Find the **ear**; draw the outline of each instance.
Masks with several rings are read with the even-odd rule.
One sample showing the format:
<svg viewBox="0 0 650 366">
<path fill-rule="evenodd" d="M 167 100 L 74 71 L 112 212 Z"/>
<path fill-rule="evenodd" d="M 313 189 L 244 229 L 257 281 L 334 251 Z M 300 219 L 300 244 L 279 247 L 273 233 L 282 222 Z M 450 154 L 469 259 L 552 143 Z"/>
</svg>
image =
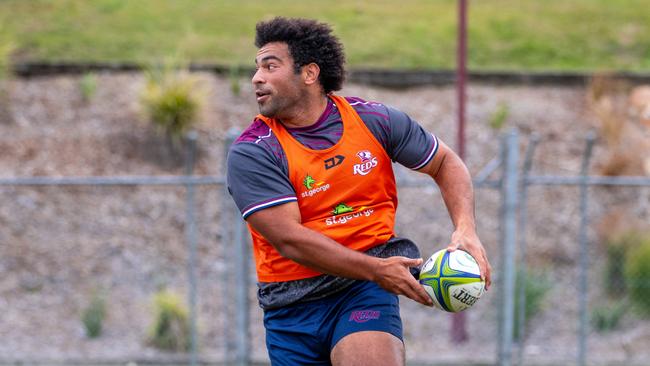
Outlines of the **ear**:
<svg viewBox="0 0 650 366">
<path fill-rule="evenodd" d="M 302 76 L 303 80 L 307 85 L 311 85 L 318 82 L 319 80 L 320 69 L 319 66 L 315 63 L 311 63 L 304 66 L 303 65 L 302 72 Z"/>
</svg>

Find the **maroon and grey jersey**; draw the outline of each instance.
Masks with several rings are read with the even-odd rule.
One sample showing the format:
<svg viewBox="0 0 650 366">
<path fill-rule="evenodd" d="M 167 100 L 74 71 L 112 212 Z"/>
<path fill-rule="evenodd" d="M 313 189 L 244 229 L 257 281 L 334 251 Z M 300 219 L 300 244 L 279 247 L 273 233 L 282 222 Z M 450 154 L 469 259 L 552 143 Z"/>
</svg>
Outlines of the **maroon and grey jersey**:
<svg viewBox="0 0 650 366">
<path fill-rule="evenodd" d="M 244 218 L 259 210 L 292 201 L 297 201 L 296 194 L 288 176 L 287 159 L 279 142 L 267 125 L 257 118 L 231 146 L 228 156 L 228 172 L 227 177 L 228 189 L 241 212 Z M 393 161 L 414 170 L 422 168 L 433 158 L 438 148 L 438 141 L 435 136 L 427 132 L 416 122 L 403 112 L 380 103 L 370 102 L 354 97 L 345 97 L 359 115 L 365 124 Z M 317 150 L 329 148 L 338 142 L 342 134 L 343 126 L 340 114 L 335 104 L 329 98 L 327 107 L 317 122 L 307 127 L 287 129 L 299 142 L 311 149 Z"/>
</svg>

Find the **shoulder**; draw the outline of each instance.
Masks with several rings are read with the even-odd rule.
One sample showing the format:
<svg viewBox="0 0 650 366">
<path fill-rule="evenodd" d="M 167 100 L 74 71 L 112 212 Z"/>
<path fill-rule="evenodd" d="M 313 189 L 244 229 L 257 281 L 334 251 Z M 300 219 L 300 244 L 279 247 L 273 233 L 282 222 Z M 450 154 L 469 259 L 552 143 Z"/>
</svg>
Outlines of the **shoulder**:
<svg viewBox="0 0 650 366">
<path fill-rule="evenodd" d="M 359 115 L 364 121 L 369 120 L 388 120 L 389 118 L 387 106 L 382 103 L 374 101 L 368 101 L 363 99 L 359 97 L 352 96 L 344 97 L 352 107 Z"/>
<path fill-rule="evenodd" d="M 284 154 L 281 146 L 279 142 L 269 126 L 261 120 L 256 117 L 252 122 L 233 143 L 229 150 L 229 155 L 245 154 L 254 152 L 258 153 L 262 151 L 267 154 L 274 157 L 278 162 L 282 161 Z"/>
<path fill-rule="evenodd" d="M 385 132 L 390 132 L 395 125 L 401 125 L 411 120 L 407 114 L 396 108 L 377 101 L 368 101 L 358 97 L 346 97 L 346 99 L 364 122 L 369 127 L 381 128 Z"/>
<path fill-rule="evenodd" d="M 235 145 L 241 143 L 249 142 L 258 143 L 260 140 L 271 137 L 271 130 L 268 125 L 261 120 L 256 117 L 252 122 L 241 134 L 234 142 Z"/>
<path fill-rule="evenodd" d="M 389 154 L 390 157 L 390 135 L 392 127 L 391 117 L 387 106 L 383 103 L 372 101 L 368 101 L 358 97 L 345 97 L 346 100 L 357 113 L 364 124 Z"/>
</svg>

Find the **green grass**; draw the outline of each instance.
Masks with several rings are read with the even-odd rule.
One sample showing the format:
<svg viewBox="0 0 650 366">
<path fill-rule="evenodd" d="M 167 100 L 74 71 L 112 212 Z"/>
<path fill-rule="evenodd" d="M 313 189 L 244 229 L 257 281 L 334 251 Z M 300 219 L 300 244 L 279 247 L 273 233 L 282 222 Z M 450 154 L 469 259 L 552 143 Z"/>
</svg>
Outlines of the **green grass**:
<svg viewBox="0 0 650 366">
<path fill-rule="evenodd" d="M 126 61 L 145 62 L 180 50 L 194 62 L 210 62 L 228 65 L 250 65 L 254 57 L 253 35 L 255 22 L 275 15 L 313 17 L 331 23 L 345 44 L 350 65 L 356 67 L 429 68 L 453 68 L 455 63 L 457 9 L 456 0 L 413 0 L 339 1 L 335 4 L 329 1 L 177 0 L 1 0 L 0 5 L 0 21 L 15 40 L 16 58 L 20 60 L 79 61 Z M 650 70 L 650 0 L 469 0 L 469 65 L 470 69 L 581 70 Z"/>
</svg>

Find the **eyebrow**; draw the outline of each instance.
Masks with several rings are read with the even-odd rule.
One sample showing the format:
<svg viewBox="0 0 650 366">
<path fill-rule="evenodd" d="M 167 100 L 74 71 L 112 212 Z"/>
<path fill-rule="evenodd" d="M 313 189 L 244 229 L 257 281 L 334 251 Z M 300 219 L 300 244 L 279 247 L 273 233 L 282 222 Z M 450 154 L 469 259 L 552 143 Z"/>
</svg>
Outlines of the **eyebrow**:
<svg viewBox="0 0 650 366">
<path fill-rule="evenodd" d="M 269 55 L 264 57 L 259 61 L 259 62 L 263 62 L 272 59 L 282 62 L 282 60 L 278 57 L 273 55 Z M 255 59 L 255 64 L 258 64 L 258 61 L 259 60 Z"/>
</svg>

